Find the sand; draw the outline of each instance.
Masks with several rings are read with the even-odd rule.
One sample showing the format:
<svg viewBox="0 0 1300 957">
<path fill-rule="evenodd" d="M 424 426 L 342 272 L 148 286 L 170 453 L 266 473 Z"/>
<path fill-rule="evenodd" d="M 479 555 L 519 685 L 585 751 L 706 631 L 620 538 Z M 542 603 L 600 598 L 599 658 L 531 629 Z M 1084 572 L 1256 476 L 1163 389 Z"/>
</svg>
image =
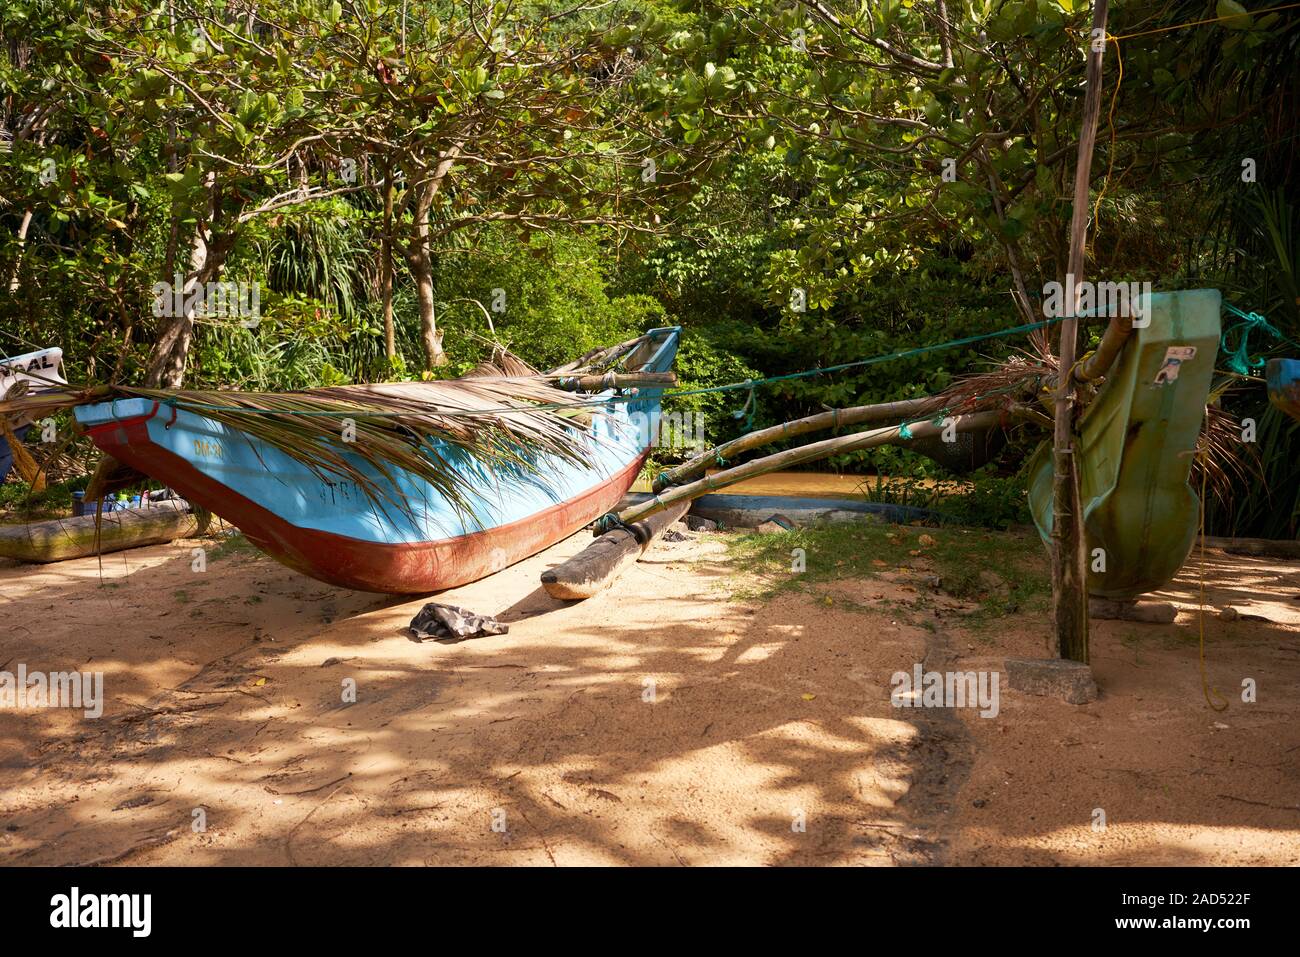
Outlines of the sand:
<svg viewBox="0 0 1300 957">
<path fill-rule="evenodd" d="M 1300 864 L 1300 564 L 1211 553 L 1208 600 L 1269 621 L 1206 619 L 1206 675 L 1227 709 L 1207 705 L 1199 669 L 1196 571 L 1188 570 L 1161 595 L 1183 609 L 1173 626 L 1096 622 L 1091 647 L 1101 699 L 1079 707 L 1002 688 L 997 718 L 981 718 L 974 709 L 904 709 L 890 705 L 890 676 L 897 670 L 998 670 L 1005 655 L 1042 655 L 1048 626 L 1042 612 L 1020 614 L 978 631 L 964 624 L 956 601 L 922 624 L 905 607 L 919 593 L 904 581 L 844 579 L 767 600 L 733 598 L 745 573 L 727 560 L 724 535 L 662 544 L 607 592 L 582 604 L 557 603 L 540 590 L 537 576 L 587 543 L 583 534 L 488 579 L 438 597 L 510 623 L 510 634 L 450 644 L 411 641 L 404 627 L 423 603 L 328 588 L 252 552 L 208 542 L 207 571 L 192 571 L 191 541 L 40 567 L 0 565 L 0 669 L 103 671 L 107 703 L 97 721 L 65 709 L 0 710 L 0 864 L 546 865 Z M 1245 678 L 1256 681 L 1258 702 L 1241 701 Z M 1016 547 L 1042 550 L 1027 536 Z"/>
</svg>

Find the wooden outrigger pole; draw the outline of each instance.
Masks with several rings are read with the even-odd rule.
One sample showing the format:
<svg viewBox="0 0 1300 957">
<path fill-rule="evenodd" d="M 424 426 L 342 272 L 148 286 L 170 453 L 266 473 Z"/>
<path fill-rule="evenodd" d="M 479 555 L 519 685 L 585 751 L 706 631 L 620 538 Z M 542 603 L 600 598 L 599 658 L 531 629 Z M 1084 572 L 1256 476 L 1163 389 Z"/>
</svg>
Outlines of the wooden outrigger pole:
<svg viewBox="0 0 1300 957">
<path fill-rule="evenodd" d="M 655 492 L 694 479 L 703 474 L 708 467 L 732 458 L 739 453 L 812 432 L 878 421 L 905 420 L 915 416 L 929 415 L 939 411 L 945 406 L 942 397 L 927 397 L 919 399 L 883 403 L 830 410 L 752 432 L 698 454 L 686 462 L 666 471 L 656 478 L 653 486 Z"/>
<path fill-rule="evenodd" d="M 617 522 L 583 551 L 543 574 L 542 583 L 552 597 L 564 599 L 584 599 L 609 586 L 621 571 L 630 564 L 670 525 L 684 514 L 693 499 L 768 472 L 846 452 L 858 451 L 889 444 L 907 445 L 910 441 L 942 435 L 945 426 L 929 420 L 900 424 L 849 435 L 839 436 L 769 455 L 659 492 L 647 501 L 617 513 Z M 987 411 L 954 417 L 952 425 L 955 432 L 980 431 L 1001 424 L 1005 415 L 999 411 Z M 779 441 L 783 427 L 777 426 L 736 440 L 751 439 L 747 447 Z M 896 407 L 907 403 L 888 403 L 883 405 L 857 407 L 860 422 L 878 416 L 873 410 Z M 724 448 L 737 449 L 734 441 L 697 457 L 700 472 Z M 789 426 L 829 417 L 833 413 L 824 413 L 791 422 Z M 942 399 L 916 400 L 937 409 L 942 407 Z M 832 426 L 828 418 L 821 428 Z M 855 410 L 838 410 L 839 415 Z M 767 434 L 761 442 L 755 438 Z"/>
<path fill-rule="evenodd" d="M 1088 219 L 1090 172 L 1101 102 L 1102 70 L 1109 0 L 1095 0 L 1088 50 L 1086 91 L 1076 167 L 1066 288 L 1073 288 L 1074 296 L 1067 296 L 1068 315 L 1061 324 L 1057 391 L 1054 411 L 1052 565 L 1054 630 L 1049 640 L 1049 649 L 1055 656 L 1088 663 L 1088 625 L 1087 564 L 1078 468 L 1074 446 L 1074 430 L 1076 414 L 1075 367 L 1077 343 L 1077 303 L 1084 276 Z M 1124 342 L 1121 334 L 1110 335 L 1106 352 L 1112 359 Z"/>
</svg>

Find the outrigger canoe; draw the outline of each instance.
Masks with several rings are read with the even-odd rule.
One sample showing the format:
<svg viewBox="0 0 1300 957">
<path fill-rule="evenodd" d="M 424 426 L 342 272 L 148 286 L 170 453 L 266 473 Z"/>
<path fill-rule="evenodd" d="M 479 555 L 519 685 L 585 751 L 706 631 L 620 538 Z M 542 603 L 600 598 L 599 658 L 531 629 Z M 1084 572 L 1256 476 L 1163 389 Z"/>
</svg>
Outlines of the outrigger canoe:
<svg viewBox="0 0 1300 957">
<path fill-rule="evenodd" d="M 1088 590 L 1093 596 L 1127 601 L 1163 587 L 1177 574 L 1191 550 L 1199 524 L 1200 497 L 1188 482 L 1219 348 L 1221 296 L 1217 290 L 1203 289 L 1154 294 L 1147 305 L 1149 325 L 1135 329 L 1100 391 L 1082 417 L 1076 442 L 1089 561 Z M 1053 475 L 1051 442 L 1043 442 L 1029 464 L 1029 508 L 1044 543 L 1050 545 L 1053 520 Z"/>
<path fill-rule="evenodd" d="M 610 511 L 636 480 L 659 422 L 661 388 L 648 387 L 629 397 L 610 389 L 584 398 L 600 404 L 585 431 L 589 455 L 581 463 L 540 452 L 530 460 L 532 467 L 489 465 L 435 439 L 432 443 L 457 467 L 458 490 L 472 508 L 458 508 L 427 482 L 406 472 L 385 478 L 365 463 L 356 462 L 399 508 L 383 508 L 349 481 L 333 481 L 257 438 L 194 412 L 135 397 L 76 407 L 76 419 L 96 444 L 112 457 L 173 488 L 192 503 L 218 515 L 240 529 L 251 543 L 295 570 L 336 586 L 381 593 L 425 594 L 477 580 L 549 547 Z M 678 351 L 680 328 L 651 329 L 621 365 L 628 372 L 669 373 Z"/>
</svg>

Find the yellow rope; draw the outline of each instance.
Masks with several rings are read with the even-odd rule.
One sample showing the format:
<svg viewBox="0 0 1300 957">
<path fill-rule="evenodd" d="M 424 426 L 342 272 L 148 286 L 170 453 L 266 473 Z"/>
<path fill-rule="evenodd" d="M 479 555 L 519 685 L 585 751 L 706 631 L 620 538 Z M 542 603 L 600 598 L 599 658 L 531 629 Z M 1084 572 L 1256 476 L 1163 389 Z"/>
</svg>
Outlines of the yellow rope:
<svg viewBox="0 0 1300 957">
<path fill-rule="evenodd" d="M 1205 652 L 1205 630 L 1204 626 L 1205 606 L 1205 510 L 1208 470 L 1205 465 L 1203 452 L 1197 455 L 1201 461 L 1202 485 L 1200 504 L 1200 560 L 1198 564 L 1199 590 L 1199 665 L 1203 694 L 1208 705 L 1216 712 L 1228 710 L 1229 704 L 1226 699 L 1222 699 L 1222 705 L 1217 707 L 1211 697 L 1211 693 L 1222 698 L 1216 690 L 1210 688 L 1206 671 Z"/>
<path fill-rule="evenodd" d="M 1184 28 L 1234 19 L 1242 14 L 1234 14 L 1226 16 L 1219 16 L 1155 29 L 1116 36 L 1111 39 L 1120 40 L 1162 33 Z M 1300 2 L 1293 3 L 1249 11 L 1246 13 L 1252 16 L 1300 7 Z"/>
<path fill-rule="evenodd" d="M 1100 204 L 1108 187 L 1114 163 L 1116 133 L 1114 123 L 1114 116 L 1118 95 L 1123 78 L 1123 65 L 1118 38 L 1108 33 L 1106 38 L 1115 43 L 1118 68 L 1117 80 L 1108 114 L 1108 125 L 1110 133 L 1110 141 L 1108 149 L 1108 168 L 1098 193 L 1093 212 L 1093 237 L 1095 242 L 1099 213 Z"/>
<path fill-rule="evenodd" d="M 21 479 L 29 484 L 31 493 L 37 493 L 46 490 L 46 479 L 43 468 L 38 465 L 17 436 L 6 416 L 0 415 L 0 434 L 8 442 L 13 460 L 13 464 Z"/>
</svg>

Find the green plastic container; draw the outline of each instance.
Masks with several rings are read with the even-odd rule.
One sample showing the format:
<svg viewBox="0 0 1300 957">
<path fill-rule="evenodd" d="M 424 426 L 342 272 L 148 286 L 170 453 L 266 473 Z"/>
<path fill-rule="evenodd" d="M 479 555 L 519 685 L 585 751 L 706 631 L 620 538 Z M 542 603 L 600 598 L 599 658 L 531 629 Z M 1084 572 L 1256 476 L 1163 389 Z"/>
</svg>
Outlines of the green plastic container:
<svg viewBox="0 0 1300 957">
<path fill-rule="evenodd" d="M 1221 296 L 1218 290 L 1204 289 L 1155 294 L 1150 297 L 1150 326 L 1135 330 L 1094 401 L 1086 408 L 1076 440 L 1089 558 L 1089 590 L 1092 595 L 1124 601 L 1163 587 L 1175 576 L 1189 554 L 1199 527 L 1199 498 L 1188 482 L 1219 347 Z M 1029 504 L 1042 541 L 1050 545 L 1052 522 L 1052 458 L 1050 441 L 1039 446 L 1030 462 Z"/>
</svg>

